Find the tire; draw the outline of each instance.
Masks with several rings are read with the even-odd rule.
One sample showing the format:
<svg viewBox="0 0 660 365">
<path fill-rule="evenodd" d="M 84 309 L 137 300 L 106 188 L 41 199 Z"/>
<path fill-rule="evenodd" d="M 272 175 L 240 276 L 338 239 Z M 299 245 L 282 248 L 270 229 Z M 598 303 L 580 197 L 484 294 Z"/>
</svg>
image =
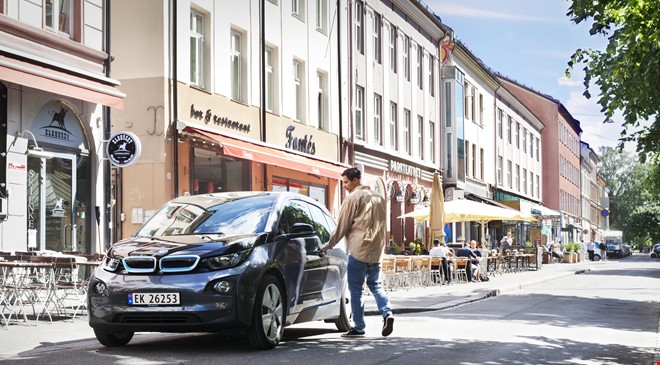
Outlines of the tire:
<svg viewBox="0 0 660 365">
<path fill-rule="evenodd" d="M 112 333 L 94 329 L 94 332 L 97 339 L 101 344 L 107 347 L 119 347 L 127 345 L 131 340 L 135 334 L 132 332 L 126 332 Z"/>
<path fill-rule="evenodd" d="M 283 292 L 279 281 L 271 275 L 266 275 L 261 282 L 255 300 L 252 322 L 250 327 L 247 332 L 249 341 L 253 347 L 264 350 L 276 347 L 282 338 L 284 327 L 285 305 L 282 295 Z"/>
<path fill-rule="evenodd" d="M 339 317 L 335 320 L 335 325 L 339 331 L 343 332 L 347 332 L 352 328 L 351 324 L 352 316 L 352 311 L 351 307 L 350 294 L 346 286 L 341 298 L 340 309 L 340 313 Z"/>
<path fill-rule="evenodd" d="M 656 258 L 657 257 L 656 253 L 651 253 L 651 258 Z"/>
<path fill-rule="evenodd" d="M 593 261 L 599 261 L 601 260 L 601 256 L 598 254 L 594 254 Z"/>
</svg>

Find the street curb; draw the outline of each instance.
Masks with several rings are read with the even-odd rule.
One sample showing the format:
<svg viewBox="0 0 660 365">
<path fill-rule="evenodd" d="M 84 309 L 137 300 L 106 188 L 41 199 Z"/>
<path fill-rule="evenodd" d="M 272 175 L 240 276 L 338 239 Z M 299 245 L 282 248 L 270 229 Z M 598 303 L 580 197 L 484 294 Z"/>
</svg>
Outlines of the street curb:
<svg viewBox="0 0 660 365">
<path fill-rule="evenodd" d="M 393 308 L 392 311 L 395 314 L 401 314 L 420 313 L 448 309 L 475 302 L 523 289 L 527 287 L 540 284 L 552 280 L 573 275 L 579 275 L 591 271 L 590 267 L 572 272 L 568 272 L 553 276 L 542 278 L 499 289 L 485 290 L 477 294 L 471 295 L 466 298 L 464 297 L 427 307 L 405 307 Z M 378 310 L 365 310 L 365 316 L 376 315 L 381 315 Z"/>
</svg>

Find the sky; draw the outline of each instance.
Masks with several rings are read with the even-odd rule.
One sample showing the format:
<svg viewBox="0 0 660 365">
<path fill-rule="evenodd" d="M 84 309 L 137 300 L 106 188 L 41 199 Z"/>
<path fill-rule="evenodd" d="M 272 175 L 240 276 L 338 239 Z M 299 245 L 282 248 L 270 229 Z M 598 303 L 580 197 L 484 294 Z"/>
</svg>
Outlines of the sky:
<svg viewBox="0 0 660 365">
<path fill-rule="evenodd" d="M 623 118 L 619 115 L 613 118 L 613 123 L 603 124 L 604 117 L 597 102 L 598 89 L 590 88 L 591 100 L 582 95 L 584 91 L 582 66 L 573 71 L 570 79 L 566 78 L 565 71 L 572 54 L 579 48 L 605 49 L 606 39 L 601 36 L 590 36 L 589 31 L 591 23 L 587 21 L 576 26 L 566 14 L 571 3 L 567 0 L 421 0 L 448 26 L 454 30 L 455 37 L 488 67 L 530 88 L 551 96 L 560 101 L 580 124 L 583 131 L 581 139 L 597 152 L 600 146 L 616 146 L 622 129 Z M 634 152 L 634 145 L 626 144 L 626 151 Z"/>
</svg>

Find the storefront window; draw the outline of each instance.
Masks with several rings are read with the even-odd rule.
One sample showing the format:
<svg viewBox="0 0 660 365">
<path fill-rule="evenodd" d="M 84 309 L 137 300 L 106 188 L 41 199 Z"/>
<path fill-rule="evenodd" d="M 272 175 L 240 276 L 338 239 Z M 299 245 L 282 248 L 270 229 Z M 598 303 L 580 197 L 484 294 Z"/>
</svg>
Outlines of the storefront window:
<svg viewBox="0 0 660 365">
<path fill-rule="evenodd" d="M 248 178 L 249 174 L 249 162 L 245 161 L 234 161 L 223 158 L 214 151 L 195 148 L 194 151 L 192 172 L 192 195 L 222 192 L 237 191 L 250 191 L 251 189 Z"/>
<path fill-rule="evenodd" d="M 272 182 L 272 191 L 289 191 L 298 193 L 302 195 L 308 196 L 316 200 L 323 205 L 327 206 L 326 201 L 327 191 L 327 187 L 323 186 L 309 184 L 305 182 L 302 182 L 280 177 L 273 177 Z"/>
</svg>

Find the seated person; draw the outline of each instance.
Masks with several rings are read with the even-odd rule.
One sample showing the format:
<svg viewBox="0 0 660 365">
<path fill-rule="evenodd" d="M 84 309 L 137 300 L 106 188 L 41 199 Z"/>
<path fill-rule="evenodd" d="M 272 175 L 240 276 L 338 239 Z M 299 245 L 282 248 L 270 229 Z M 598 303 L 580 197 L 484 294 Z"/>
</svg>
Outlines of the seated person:
<svg viewBox="0 0 660 365">
<path fill-rule="evenodd" d="M 467 277 L 468 281 L 472 282 L 479 278 L 479 271 L 478 258 L 475 253 L 471 250 L 467 244 L 464 247 L 458 250 L 456 256 L 459 257 L 464 257 L 468 258 L 467 263 L 466 269 Z"/>
<path fill-rule="evenodd" d="M 439 239 L 434 239 L 433 243 L 434 247 L 430 250 L 429 255 L 432 256 L 436 256 L 441 258 L 441 271 L 444 276 L 446 283 L 451 283 L 451 267 L 449 264 L 449 258 L 454 255 L 448 250 L 446 242 L 441 243 Z M 437 267 L 431 267 L 432 270 L 436 270 L 440 268 Z"/>
</svg>

